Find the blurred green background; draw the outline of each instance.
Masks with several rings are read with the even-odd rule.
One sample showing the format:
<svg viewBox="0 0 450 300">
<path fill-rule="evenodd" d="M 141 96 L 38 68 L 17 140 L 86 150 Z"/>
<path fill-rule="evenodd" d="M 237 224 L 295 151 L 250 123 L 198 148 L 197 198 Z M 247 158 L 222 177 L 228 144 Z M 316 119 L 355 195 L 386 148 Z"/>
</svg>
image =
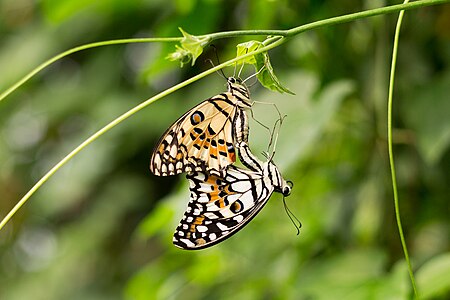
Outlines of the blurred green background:
<svg viewBox="0 0 450 300">
<path fill-rule="evenodd" d="M 41 188 L 0 233 L 0 299 L 410 299 L 411 288 L 396 225 L 387 153 L 386 127 L 387 93 L 393 35 L 397 13 L 309 31 L 270 52 L 272 63 L 281 81 L 297 95 L 281 95 L 264 89 L 258 84 L 251 86 L 253 100 L 272 102 L 287 116 L 280 133 L 275 160 L 285 178 L 296 184 L 286 203 L 303 224 L 299 237 L 284 211 L 280 195 L 276 193 L 258 216 L 241 232 L 217 246 L 197 252 L 181 251 L 172 245 L 171 236 L 187 204 L 189 193 L 185 176 L 158 178 L 148 171 L 150 153 L 163 131 L 191 106 L 224 90 L 226 81 L 215 74 L 174 93 L 123 122 L 80 153 Z M 55 63 L 0 103 L 0 217 L 4 216 L 44 173 L 87 137 L 119 115 L 153 95 L 211 66 L 207 59 L 216 61 L 214 51 L 209 47 L 192 68 L 164 60 L 175 44 L 131 44 L 98 48 L 77 53 Z M 442 5 L 407 12 L 401 36 L 394 109 L 394 135 L 401 213 L 407 242 L 422 297 L 442 300 L 450 296 L 449 211 L 450 179 L 450 5 Z M 395 1 L 316 0 L 246 1 L 195 0 L 161 1 L 0 0 L 0 88 L 1 92 L 40 63 L 58 53 L 85 43 L 118 38 L 180 36 L 178 26 L 193 34 L 242 29 L 286 29 L 316 20 L 401 2 Z M 257 155 L 268 145 L 268 134 L 261 126 L 251 122 L 250 145 Z M 257 37 L 214 41 L 221 62 L 234 57 L 236 44 Z M 278 116 L 270 105 L 255 105 L 255 117 L 270 126 Z"/>
</svg>

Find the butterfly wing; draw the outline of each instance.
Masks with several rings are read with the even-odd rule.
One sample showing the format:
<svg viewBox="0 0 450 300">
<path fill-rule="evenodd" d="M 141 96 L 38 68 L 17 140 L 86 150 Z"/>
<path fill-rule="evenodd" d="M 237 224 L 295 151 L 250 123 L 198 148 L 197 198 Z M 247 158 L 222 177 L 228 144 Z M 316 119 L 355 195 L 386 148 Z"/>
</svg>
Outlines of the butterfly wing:
<svg viewBox="0 0 450 300">
<path fill-rule="evenodd" d="M 150 166 L 150 170 L 156 175 L 161 176 L 173 175 L 185 172 L 205 170 L 213 174 L 219 175 L 226 166 L 235 162 L 236 158 L 233 133 L 233 124 L 236 112 L 239 108 L 236 104 L 236 100 L 232 94 L 228 93 L 223 93 L 204 101 L 190 110 L 176 121 L 163 135 L 157 145 L 152 155 Z"/>
<path fill-rule="evenodd" d="M 222 241 L 230 237 L 241 229 L 264 207 L 273 191 L 273 186 L 268 185 L 260 173 L 229 166 L 224 178 L 199 172 L 187 176 L 190 183 L 191 198 L 186 211 L 173 237 L 173 243 L 179 248 L 192 250 L 206 248 Z"/>
</svg>

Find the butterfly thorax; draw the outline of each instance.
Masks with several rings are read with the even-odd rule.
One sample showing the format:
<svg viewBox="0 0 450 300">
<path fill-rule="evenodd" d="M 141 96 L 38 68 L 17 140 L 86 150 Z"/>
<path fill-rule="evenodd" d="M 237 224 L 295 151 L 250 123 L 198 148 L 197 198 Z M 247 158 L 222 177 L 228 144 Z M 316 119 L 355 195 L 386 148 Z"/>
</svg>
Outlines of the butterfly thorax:
<svg viewBox="0 0 450 300">
<path fill-rule="evenodd" d="M 246 85 L 239 79 L 237 79 L 233 77 L 229 77 L 227 81 L 228 88 L 228 92 L 234 97 L 236 101 L 238 106 L 245 108 L 247 108 L 251 107 L 250 94 L 248 89 Z"/>
</svg>

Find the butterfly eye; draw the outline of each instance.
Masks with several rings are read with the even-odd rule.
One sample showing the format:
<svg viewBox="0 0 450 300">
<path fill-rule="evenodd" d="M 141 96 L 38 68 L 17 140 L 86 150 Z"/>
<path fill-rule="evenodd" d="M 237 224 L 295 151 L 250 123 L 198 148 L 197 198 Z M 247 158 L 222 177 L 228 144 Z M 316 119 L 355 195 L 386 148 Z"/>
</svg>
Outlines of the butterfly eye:
<svg viewBox="0 0 450 300">
<path fill-rule="evenodd" d="M 289 196 L 291 192 L 291 187 L 287 186 L 286 185 L 283 189 L 283 195 L 285 196 Z"/>
<path fill-rule="evenodd" d="M 235 83 L 236 82 L 235 78 L 231 77 L 227 80 L 231 83 Z"/>
</svg>

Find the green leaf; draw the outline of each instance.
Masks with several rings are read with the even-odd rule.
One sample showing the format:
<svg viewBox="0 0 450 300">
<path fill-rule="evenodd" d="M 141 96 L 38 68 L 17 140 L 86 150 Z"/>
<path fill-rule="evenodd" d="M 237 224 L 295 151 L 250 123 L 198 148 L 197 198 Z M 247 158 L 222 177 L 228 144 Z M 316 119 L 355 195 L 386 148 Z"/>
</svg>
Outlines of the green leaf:
<svg viewBox="0 0 450 300">
<path fill-rule="evenodd" d="M 190 34 L 186 32 L 180 27 L 179 29 L 183 35 L 182 41 L 180 42 L 181 46 L 176 45 L 177 50 L 169 54 L 166 58 L 172 61 L 179 61 L 182 67 L 183 65 L 192 61 L 191 65 L 194 65 L 196 60 L 202 53 L 205 46 L 209 44 L 210 38 L 206 37 L 201 38 Z"/>
<path fill-rule="evenodd" d="M 237 57 L 253 52 L 257 50 L 263 46 L 262 42 L 256 41 L 253 41 L 255 40 L 243 43 L 237 45 Z M 238 63 L 241 63 L 255 65 L 256 63 L 256 56 L 262 56 L 262 53 L 261 53 L 246 58 L 238 61 Z"/>
<path fill-rule="evenodd" d="M 263 86 L 271 90 L 280 92 L 281 93 L 288 93 L 292 95 L 296 94 L 290 90 L 286 87 L 282 85 L 278 78 L 277 78 L 271 65 L 268 53 L 264 52 L 262 56 L 256 56 L 256 62 L 255 67 L 258 73 L 257 77 Z"/>
<path fill-rule="evenodd" d="M 264 53 L 259 53 L 241 60 L 240 59 L 239 63 L 248 64 L 254 65 L 257 73 L 257 77 L 261 84 L 268 89 L 282 93 L 288 93 L 294 95 L 296 95 L 286 87 L 282 85 L 278 78 L 277 78 L 271 65 L 269 56 L 267 52 L 262 52 Z M 256 51 L 265 45 L 261 42 L 257 41 L 251 41 L 243 43 L 237 45 L 237 57 Z"/>
<path fill-rule="evenodd" d="M 421 299 L 427 299 L 439 297 L 444 295 L 450 291 L 450 253 L 446 253 L 439 256 L 437 256 L 431 259 L 426 263 L 417 271 L 416 276 L 419 291 Z"/>
</svg>

